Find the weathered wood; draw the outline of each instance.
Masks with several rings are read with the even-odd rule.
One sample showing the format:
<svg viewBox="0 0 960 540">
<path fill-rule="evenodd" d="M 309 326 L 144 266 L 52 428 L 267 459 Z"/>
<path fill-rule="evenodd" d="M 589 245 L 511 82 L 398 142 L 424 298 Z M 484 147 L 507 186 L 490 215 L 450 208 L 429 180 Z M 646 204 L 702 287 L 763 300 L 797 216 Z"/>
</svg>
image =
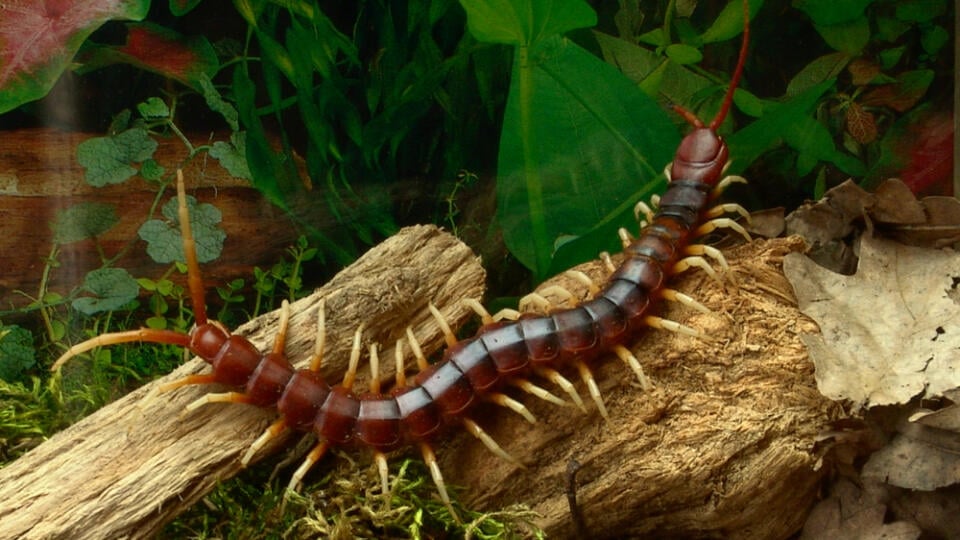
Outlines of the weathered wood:
<svg viewBox="0 0 960 540">
<path fill-rule="evenodd" d="M 798 336 L 817 327 L 795 309 L 791 289 L 779 270 L 782 255 L 799 247 L 796 240 L 757 241 L 726 253 L 740 285 L 724 287 L 693 270 L 675 283 L 714 311 L 704 315 L 683 307 L 667 306 L 665 316 L 706 332 L 713 342 L 651 329 L 632 347 L 655 387 L 647 394 L 637 388 L 631 373 L 615 357 L 601 361 L 595 370 L 611 419 L 606 423 L 586 396 L 588 413 L 520 398 L 540 418 L 536 425 L 495 407 L 480 410 L 473 416 L 509 452 L 527 466 L 521 469 L 492 455 L 467 433 L 453 431 L 437 449 L 447 483 L 463 486 L 467 505 L 493 510 L 512 503 L 525 503 L 543 516 L 538 522 L 554 538 L 576 536 L 567 500 L 568 466 L 573 459 L 580 463 L 576 492 L 588 537 L 682 537 L 783 538 L 798 530 L 815 497 L 823 471 L 814 438 L 841 411 L 816 390 L 812 366 Z M 0 511 L 0 537 L 137 537 L 150 534 L 221 480 L 237 472 L 239 457 L 273 414 L 235 405 L 212 405 L 180 418 L 184 405 L 205 392 L 195 388 L 144 400 L 144 389 L 49 441 L 0 472 L 0 500 L 13 502 Z M 290 349 L 293 358 L 305 360 L 311 347 L 317 298 L 326 295 L 334 359 L 343 359 L 356 323 L 366 320 L 368 338 L 390 345 L 409 320 L 428 321 L 423 305 L 429 298 L 442 305 L 480 292 L 451 288 L 449 297 L 434 290 L 425 275 L 440 277 L 473 259 L 467 250 L 456 265 L 421 266 L 454 248 L 431 252 L 391 242 L 397 250 L 364 257 L 382 264 L 341 277 L 295 307 Z M 272 337 L 275 314 L 254 321 L 244 329 L 261 345 Z M 581 268 L 600 282 L 607 274 L 598 264 Z M 423 328 L 416 331 L 437 348 L 437 331 Z M 343 366 L 330 364 L 325 371 L 333 381 L 342 374 Z M 201 369 L 195 360 L 171 378 Z M 450 276 L 441 280 L 448 288 L 467 279 Z M 583 293 L 576 281 L 566 280 L 567 288 Z M 388 345 L 382 365 L 393 362 Z M 403 258 L 421 251 L 418 263 Z"/>
<path fill-rule="evenodd" d="M 222 481 L 238 473 L 240 457 L 273 418 L 274 411 L 229 404 L 215 404 L 184 414 L 185 406 L 212 389 L 191 387 L 160 395 L 152 393 L 158 385 L 207 369 L 207 365 L 195 358 L 170 375 L 152 383 L 111 404 L 54 437 L 0 471 L 0 538 L 142 538 L 150 536 Z M 314 294 L 293 304 L 287 352 L 299 367 L 307 363 L 314 346 L 318 301 L 325 299 L 327 319 L 327 352 L 322 372 L 333 382 L 341 378 L 355 329 L 363 321 L 365 342 L 393 343 L 411 324 L 429 352 L 440 346 L 440 331 L 426 308 L 429 302 L 436 304 L 451 322 L 460 323 L 470 314 L 459 300 L 482 295 L 484 272 L 477 259 L 467 247 L 432 226 L 409 227 L 367 253 Z M 273 311 L 237 329 L 263 350 L 272 345 L 278 314 Z M 385 367 L 394 363 L 392 347 L 380 354 Z M 70 364 L 65 366 L 63 377 L 69 377 Z M 284 442 L 279 439 L 265 454 Z"/>
<path fill-rule="evenodd" d="M 811 363 L 798 336 L 817 331 L 816 325 L 797 310 L 790 285 L 780 271 L 783 254 L 801 248 L 799 239 L 757 241 L 725 253 L 740 286 L 723 286 L 695 270 L 682 275 L 675 285 L 713 310 L 709 316 L 678 305 L 667 305 L 665 316 L 707 333 L 713 342 L 650 329 L 632 348 L 655 387 L 650 393 L 641 392 L 632 373 L 612 354 L 594 371 L 611 418 L 605 422 L 578 383 L 589 412 L 545 404 L 534 398 L 522 399 L 540 420 L 534 426 L 510 412 L 477 413 L 477 420 L 507 451 L 527 466 L 522 469 L 494 457 L 468 435 L 462 433 L 437 450 L 447 481 L 464 487 L 465 504 L 494 510 L 512 503 L 524 503 L 543 516 L 537 523 L 553 538 L 577 537 L 567 498 L 567 467 L 573 459 L 580 463 L 576 491 L 588 538 L 713 538 L 784 539 L 800 528 L 816 496 L 822 472 L 814 443 L 816 435 L 842 411 L 817 391 Z M 600 283 L 608 274 L 599 263 L 580 267 Z M 559 278 L 567 289 L 585 295 L 585 288 L 575 280 Z"/>
<path fill-rule="evenodd" d="M 6 308 L 25 306 L 30 299 L 11 291 L 21 290 L 35 295 L 52 247 L 53 235 L 50 225 L 58 212 L 81 202 L 95 201 L 108 204 L 116 209 L 119 222 L 94 242 L 87 240 L 60 246 L 61 267 L 50 275 L 49 288 L 62 291 L 78 285 L 85 273 L 101 265 L 97 245 L 110 258 L 131 243 L 137 244 L 115 263 L 138 277 L 159 277 L 168 267 L 151 261 L 136 232 L 147 219 L 158 188 L 137 177 L 120 184 L 95 188 L 86 183 L 83 170 L 76 158 L 77 145 L 97 134 L 65 132 L 44 128 L 0 132 L 0 267 L 5 268 L 0 278 L 0 300 Z M 223 214 L 222 226 L 227 236 L 222 256 L 206 268 L 205 278 L 212 283 L 221 283 L 233 278 L 251 275 L 253 266 L 273 265 L 296 238 L 295 229 L 282 211 L 274 207 L 244 180 L 232 177 L 214 159 L 193 159 L 184 168 L 188 191 L 201 201 L 214 204 Z M 164 167 L 175 167 L 187 157 L 187 150 L 177 139 L 161 140 L 154 157 Z"/>
</svg>

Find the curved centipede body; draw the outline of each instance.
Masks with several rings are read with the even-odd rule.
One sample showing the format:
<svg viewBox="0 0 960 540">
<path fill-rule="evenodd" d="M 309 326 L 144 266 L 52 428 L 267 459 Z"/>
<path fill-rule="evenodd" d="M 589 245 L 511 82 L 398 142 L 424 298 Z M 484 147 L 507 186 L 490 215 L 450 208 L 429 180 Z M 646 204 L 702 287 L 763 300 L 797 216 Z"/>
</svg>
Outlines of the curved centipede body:
<svg viewBox="0 0 960 540">
<path fill-rule="evenodd" d="M 729 111 L 745 57 L 749 30 L 746 24 L 739 62 L 720 111 L 708 126 L 686 111 L 679 110 L 695 129 L 683 139 L 667 172 L 670 181 L 654 212 L 643 203 L 637 208 L 647 218 L 636 239 L 624 234 L 624 259 L 602 287 L 598 287 L 590 300 L 540 316 L 523 315 L 511 320 L 496 320 L 471 301 L 485 321 L 475 336 L 459 341 L 447 330 L 448 346 L 440 361 L 429 365 L 420 353 L 415 336 L 408 331 L 407 344 L 417 359 L 420 372 L 408 381 L 399 353 L 396 383 L 386 391 L 379 386 L 376 349 L 371 349 L 372 375 L 368 392 L 354 390 L 362 333 L 358 330 L 349 368 L 341 382 L 332 385 L 319 374 L 324 339 L 319 338 L 315 357 L 308 369 L 295 369 L 283 351 L 288 310 L 284 305 L 279 333 L 272 350 L 263 353 L 244 338 L 207 319 L 203 304 L 203 289 L 189 225 L 182 176 L 178 178 L 180 216 L 196 325 L 188 334 L 146 329 L 102 335 L 70 348 L 53 364 L 55 370 L 73 356 L 100 346 L 137 341 L 170 343 L 185 347 L 212 365 L 210 373 L 191 376 L 165 386 L 167 391 L 187 385 L 215 384 L 238 388 L 234 392 L 207 394 L 190 408 L 213 402 L 229 402 L 276 408 L 280 418 L 256 441 L 244 458 L 244 464 L 271 439 L 288 429 L 314 433 L 319 441 L 290 480 L 293 488 L 330 447 L 351 445 L 371 447 L 380 470 L 384 492 L 389 489 L 385 454 L 406 446 L 419 446 L 444 503 L 453 511 L 432 447 L 447 424 L 461 424 L 499 456 L 511 459 L 471 417 L 478 402 L 493 401 L 532 419 L 526 408 L 502 392 L 507 385 L 516 385 L 549 401 L 563 401 L 527 380 L 536 374 L 561 386 L 579 406 L 583 404 L 562 372 L 578 372 L 602 415 L 608 416 L 588 364 L 611 352 L 628 364 L 644 388 L 650 386 L 638 361 L 627 348 L 647 326 L 700 336 L 697 331 L 654 315 L 662 300 L 678 301 L 702 310 L 703 306 L 667 286 L 670 277 L 695 266 L 716 275 L 704 255 L 726 265 L 718 250 L 695 243 L 698 238 L 720 227 L 731 228 L 749 238 L 744 229 L 724 215 L 732 211 L 746 213 L 738 205 L 713 205 L 728 183 L 743 179 L 723 176 L 730 152 L 715 130 Z M 323 309 L 317 323 L 323 336 Z"/>
</svg>

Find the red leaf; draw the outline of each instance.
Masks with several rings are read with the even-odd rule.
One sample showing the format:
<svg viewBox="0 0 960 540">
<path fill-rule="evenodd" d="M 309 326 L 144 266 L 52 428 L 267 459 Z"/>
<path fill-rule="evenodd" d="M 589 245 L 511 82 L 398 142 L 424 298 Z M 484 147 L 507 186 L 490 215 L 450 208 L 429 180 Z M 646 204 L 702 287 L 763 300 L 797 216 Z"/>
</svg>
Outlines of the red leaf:
<svg viewBox="0 0 960 540">
<path fill-rule="evenodd" d="M 145 17 L 149 6 L 149 0 L 8 0 L 0 4 L 0 112 L 4 112 L 22 104 L 44 96 L 67 66 L 84 40 L 107 20 L 118 18 L 140 20 Z"/>
<path fill-rule="evenodd" d="M 190 86 L 198 88 L 197 80 L 202 74 L 212 77 L 218 66 L 216 55 L 209 43 L 203 37 L 187 38 L 171 30 L 150 23 L 128 24 L 128 35 L 126 44 L 116 49 L 124 60 L 140 67 L 178 80 Z"/>
</svg>

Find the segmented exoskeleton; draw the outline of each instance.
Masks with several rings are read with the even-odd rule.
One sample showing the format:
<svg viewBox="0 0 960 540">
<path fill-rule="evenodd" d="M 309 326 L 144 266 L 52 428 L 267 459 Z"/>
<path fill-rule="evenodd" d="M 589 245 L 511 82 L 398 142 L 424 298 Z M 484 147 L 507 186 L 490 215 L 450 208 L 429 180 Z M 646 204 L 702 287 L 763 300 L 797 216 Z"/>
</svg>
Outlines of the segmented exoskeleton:
<svg viewBox="0 0 960 540">
<path fill-rule="evenodd" d="M 421 371 L 411 380 L 406 379 L 400 353 L 395 386 L 382 392 L 375 372 L 368 392 L 356 392 L 353 387 L 360 350 L 359 329 L 349 369 L 340 384 L 330 384 L 319 373 L 320 353 L 308 369 L 295 369 L 283 352 L 289 307 L 283 303 L 280 329 L 273 349 L 263 354 L 244 337 L 233 335 L 219 322 L 208 320 L 203 303 L 204 292 L 185 200 L 182 174 L 178 176 L 179 213 L 196 323 L 188 335 L 166 330 L 143 329 L 101 335 L 69 348 L 52 366 L 57 369 L 73 356 L 100 346 L 137 341 L 175 344 L 185 347 L 212 365 L 210 373 L 191 376 L 164 386 L 166 391 L 190 384 L 219 384 L 241 389 L 233 392 L 208 394 L 190 406 L 223 401 L 276 408 L 280 417 L 252 446 L 243 459 L 245 463 L 272 438 L 287 429 L 314 433 L 319 441 L 290 481 L 293 488 L 330 447 L 353 444 L 371 447 L 380 470 L 385 492 L 388 488 L 386 453 L 412 444 L 419 447 L 445 504 L 451 506 L 431 445 L 446 424 L 461 423 L 498 455 L 511 459 L 469 416 L 481 397 L 504 405 L 532 419 L 525 407 L 500 392 L 507 383 L 516 384 L 547 400 L 561 400 L 526 380 L 535 373 L 561 385 L 582 408 L 582 400 L 561 372 L 574 367 L 583 379 L 603 416 L 607 414 L 587 363 L 612 352 L 627 363 L 645 388 L 649 385 L 638 361 L 627 347 L 646 326 L 699 335 L 698 331 L 653 315 L 661 300 L 678 301 L 703 311 L 707 308 L 667 286 L 669 277 L 695 266 L 717 276 L 703 256 L 711 257 L 726 268 L 722 253 L 693 241 L 719 227 L 730 227 L 749 239 L 745 229 L 724 215 L 731 212 L 747 213 L 736 204 L 712 205 L 724 188 L 739 177 L 722 177 L 728 162 L 728 148 L 715 130 L 729 112 L 746 56 L 749 26 L 745 16 L 743 46 L 727 93 L 718 114 L 706 126 L 690 112 L 676 108 L 695 128 L 684 138 L 666 172 L 670 182 L 655 212 L 641 202 L 636 209 L 646 219 L 637 239 L 624 234 L 624 260 L 588 302 L 540 316 L 518 315 L 514 320 L 495 320 L 475 301 L 469 301 L 485 320 L 475 337 L 459 341 L 446 329 L 448 346 L 439 362 L 427 364 L 411 331 L 406 332 Z M 323 307 L 318 324 L 323 336 Z"/>
</svg>

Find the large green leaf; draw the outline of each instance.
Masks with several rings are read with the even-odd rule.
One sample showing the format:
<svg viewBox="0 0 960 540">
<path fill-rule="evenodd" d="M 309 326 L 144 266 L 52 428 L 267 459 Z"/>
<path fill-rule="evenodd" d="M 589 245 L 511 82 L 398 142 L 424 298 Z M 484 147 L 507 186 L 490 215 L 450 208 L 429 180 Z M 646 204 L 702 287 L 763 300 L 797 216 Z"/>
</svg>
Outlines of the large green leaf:
<svg viewBox="0 0 960 540">
<path fill-rule="evenodd" d="M 467 12 L 469 32 L 477 39 L 484 42 L 531 46 L 541 41 L 574 29 L 595 26 L 597 21 L 596 14 L 590 6 L 582 0 L 459 0 Z"/>
<path fill-rule="evenodd" d="M 604 220 L 628 198 L 635 202 L 637 195 L 651 192 L 661 185 L 660 170 L 670 158 L 680 139 L 666 112 L 618 71 L 568 40 L 555 36 L 532 48 L 518 47 L 501 139 L 498 169 L 498 216 L 507 246 L 516 257 L 540 278 L 547 274 L 557 238 L 581 235 Z"/>
<path fill-rule="evenodd" d="M 150 0 L 79 0 L 73 1 L 7 0 L 0 9 L 0 114 L 23 104 L 44 97 L 71 61 L 81 45 L 93 31 L 110 19 L 142 20 L 149 10 Z"/>
</svg>

